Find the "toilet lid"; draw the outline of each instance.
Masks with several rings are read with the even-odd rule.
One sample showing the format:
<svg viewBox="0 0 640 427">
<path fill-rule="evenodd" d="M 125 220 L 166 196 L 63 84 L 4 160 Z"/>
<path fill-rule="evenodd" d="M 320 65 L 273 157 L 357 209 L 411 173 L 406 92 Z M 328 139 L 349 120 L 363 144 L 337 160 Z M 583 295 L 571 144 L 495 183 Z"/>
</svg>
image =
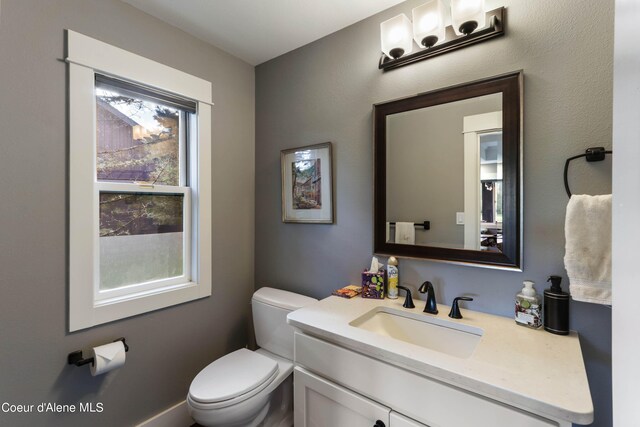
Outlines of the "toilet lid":
<svg viewBox="0 0 640 427">
<path fill-rule="evenodd" d="M 240 349 L 217 359 L 202 370 L 191 383 L 189 394 L 193 400 L 203 403 L 214 403 L 232 399 L 250 392 L 273 380 L 277 374 L 278 366 L 276 361 L 255 352 L 245 349 Z"/>
</svg>

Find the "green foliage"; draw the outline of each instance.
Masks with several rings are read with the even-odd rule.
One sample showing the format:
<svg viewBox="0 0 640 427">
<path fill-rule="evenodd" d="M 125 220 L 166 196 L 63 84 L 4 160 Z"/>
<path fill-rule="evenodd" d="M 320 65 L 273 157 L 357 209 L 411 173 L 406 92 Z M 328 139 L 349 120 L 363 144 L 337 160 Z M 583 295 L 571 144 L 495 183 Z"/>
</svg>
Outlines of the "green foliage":
<svg viewBox="0 0 640 427">
<path fill-rule="evenodd" d="M 108 181 L 140 182 L 144 181 L 152 184 L 178 186 L 180 173 L 179 166 L 179 111 L 156 105 L 153 117 L 163 130 L 159 133 L 147 134 L 144 139 L 132 140 L 130 147 L 98 152 L 96 162 L 98 178 Z M 119 193 L 100 193 L 100 237 L 182 231 L 183 223 L 183 196 Z M 126 105 L 133 109 L 132 117 L 138 112 L 144 110 L 150 111 L 152 105 L 142 100 L 115 94 L 97 95 L 97 99 L 107 103 L 114 107 L 118 105 Z"/>
<path fill-rule="evenodd" d="M 183 196 L 150 194 L 114 193 L 100 193 L 100 237 L 145 234 L 182 231 L 183 227 Z"/>
<path fill-rule="evenodd" d="M 176 138 L 178 129 L 179 121 L 179 115 L 177 110 L 167 108 L 160 106 L 156 106 L 154 118 L 160 125 L 166 129 L 168 133 L 171 138 Z"/>
</svg>

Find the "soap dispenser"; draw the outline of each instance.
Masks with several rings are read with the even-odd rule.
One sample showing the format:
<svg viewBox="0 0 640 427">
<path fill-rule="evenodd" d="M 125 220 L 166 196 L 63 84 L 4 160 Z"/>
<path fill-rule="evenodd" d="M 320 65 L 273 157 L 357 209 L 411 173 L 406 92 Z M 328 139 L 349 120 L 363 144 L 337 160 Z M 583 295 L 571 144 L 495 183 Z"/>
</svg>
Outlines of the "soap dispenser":
<svg viewBox="0 0 640 427">
<path fill-rule="evenodd" d="M 554 334 L 563 335 L 569 334 L 569 293 L 563 292 L 560 284 L 562 279 L 561 277 L 552 275 L 548 279 L 551 283 L 551 287 L 544 291 L 544 329 L 549 332 Z"/>
<path fill-rule="evenodd" d="M 524 287 L 516 296 L 515 307 L 515 320 L 518 325 L 526 326 L 535 329 L 539 328 L 542 324 L 540 299 L 533 287 L 535 283 L 526 279 L 523 283 Z"/>
</svg>

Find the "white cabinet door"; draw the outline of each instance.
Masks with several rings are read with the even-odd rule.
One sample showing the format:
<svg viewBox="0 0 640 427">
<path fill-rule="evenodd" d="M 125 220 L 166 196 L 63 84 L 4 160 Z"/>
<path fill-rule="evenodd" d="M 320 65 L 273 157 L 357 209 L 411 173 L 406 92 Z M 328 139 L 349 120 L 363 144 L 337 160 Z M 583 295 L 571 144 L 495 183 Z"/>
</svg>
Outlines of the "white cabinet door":
<svg viewBox="0 0 640 427">
<path fill-rule="evenodd" d="M 294 426 L 299 427 L 388 427 L 390 409 L 366 398 L 350 391 L 300 368 L 296 367 L 294 371 Z"/>
<path fill-rule="evenodd" d="M 390 414 L 390 427 L 428 427 L 427 425 L 423 424 L 392 411 Z"/>
</svg>

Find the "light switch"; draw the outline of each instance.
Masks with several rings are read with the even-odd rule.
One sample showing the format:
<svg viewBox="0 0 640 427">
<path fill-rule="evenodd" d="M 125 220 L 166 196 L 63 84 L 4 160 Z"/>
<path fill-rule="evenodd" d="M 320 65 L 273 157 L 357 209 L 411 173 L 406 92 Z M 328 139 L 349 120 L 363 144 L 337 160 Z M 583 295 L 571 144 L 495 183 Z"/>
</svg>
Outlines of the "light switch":
<svg viewBox="0 0 640 427">
<path fill-rule="evenodd" d="M 456 212 L 456 224 L 459 225 L 464 225 L 464 212 Z"/>
</svg>

